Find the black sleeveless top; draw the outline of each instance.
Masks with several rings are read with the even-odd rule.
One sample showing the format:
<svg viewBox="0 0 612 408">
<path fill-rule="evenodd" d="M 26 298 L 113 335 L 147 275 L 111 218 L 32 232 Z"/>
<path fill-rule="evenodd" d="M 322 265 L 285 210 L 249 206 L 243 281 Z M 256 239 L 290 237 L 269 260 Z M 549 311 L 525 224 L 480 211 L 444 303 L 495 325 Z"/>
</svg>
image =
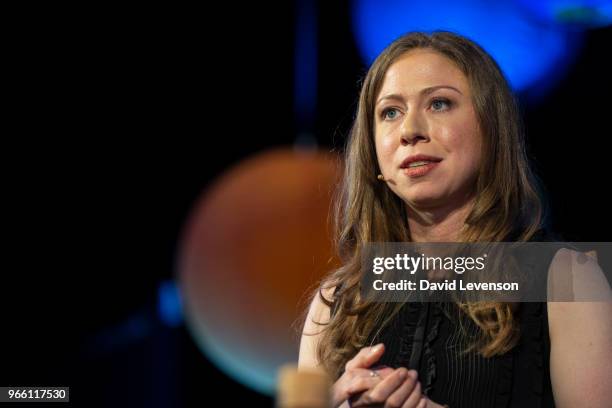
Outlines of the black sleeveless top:
<svg viewBox="0 0 612 408">
<path fill-rule="evenodd" d="M 516 316 L 519 320 L 520 340 L 515 347 L 504 355 L 484 358 L 475 351 L 466 352 L 472 336 L 478 334 L 478 328 L 468 317 L 461 318 L 457 306 L 451 303 L 405 303 L 399 313 L 378 333 L 374 333 L 367 344 L 372 345 L 381 342 L 385 344 L 385 353 L 377 364 L 395 368 L 404 367 L 417 370 L 424 393 L 434 402 L 448 405 L 452 408 L 468 407 L 472 408 L 483 407 L 554 407 L 549 368 L 550 345 L 547 306 L 545 302 L 535 303 L 521 303 Z M 546 271 L 555 253 L 551 251 L 550 256 L 537 266 L 539 271 Z M 552 234 L 541 232 L 531 241 L 549 241 L 553 238 Z"/>
</svg>

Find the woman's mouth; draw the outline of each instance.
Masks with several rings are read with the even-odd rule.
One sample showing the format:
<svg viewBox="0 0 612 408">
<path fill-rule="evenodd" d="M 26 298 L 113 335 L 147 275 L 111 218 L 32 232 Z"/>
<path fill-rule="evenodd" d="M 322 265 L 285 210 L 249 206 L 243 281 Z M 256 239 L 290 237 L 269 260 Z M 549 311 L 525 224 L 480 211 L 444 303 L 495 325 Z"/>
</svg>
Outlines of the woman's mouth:
<svg viewBox="0 0 612 408">
<path fill-rule="evenodd" d="M 438 166 L 440 162 L 438 161 L 416 161 L 411 163 L 406 167 L 402 168 L 403 172 L 408 176 L 412 178 L 423 177 Z"/>
</svg>

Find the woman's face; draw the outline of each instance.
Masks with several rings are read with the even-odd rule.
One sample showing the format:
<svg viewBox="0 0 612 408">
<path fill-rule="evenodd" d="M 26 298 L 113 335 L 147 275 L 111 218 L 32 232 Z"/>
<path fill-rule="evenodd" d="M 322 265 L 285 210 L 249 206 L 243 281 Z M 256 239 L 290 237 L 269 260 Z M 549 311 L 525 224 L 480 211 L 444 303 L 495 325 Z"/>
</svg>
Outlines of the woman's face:
<svg viewBox="0 0 612 408">
<path fill-rule="evenodd" d="M 425 49 L 416 49 L 408 52 L 395 61 L 387 70 L 380 93 L 376 96 L 375 115 L 375 143 L 378 162 L 389 187 L 407 204 L 416 208 L 430 208 L 448 204 L 456 200 L 460 202 L 470 198 L 481 161 L 481 134 L 471 98 L 471 92 L 467 78 L 451 60 L 439 53 Z M 407 168 L 405 161 L 415 155 L 427 155 L 429 160 L 418 160 Z"/>
</svg>

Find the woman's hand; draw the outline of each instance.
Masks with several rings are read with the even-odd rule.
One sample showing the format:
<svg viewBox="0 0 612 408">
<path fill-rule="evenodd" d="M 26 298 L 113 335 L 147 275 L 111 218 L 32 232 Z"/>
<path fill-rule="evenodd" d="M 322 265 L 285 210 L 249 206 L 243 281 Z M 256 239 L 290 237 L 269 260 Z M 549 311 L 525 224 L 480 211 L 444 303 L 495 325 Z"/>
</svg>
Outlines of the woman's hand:
<svg viewBox="0 0 612 408">
<path fill-rule="evenodd" d="M 443 406 L 435 403 L 422 394 L 418 374 L 415 370 L 408 370 L 403 367 L 396 369 L 386 367 L 372 370 L 372 365 L 380 359 L 384 352 L 384 347 L 382 343 L 372 347 L 363 348 L 350 360 L 346 364 L 344 373 L 332 387 L 333 406 L 338 407 L 348 400 L 352 408 L 364 407 L 399 408 L 443 408 Z"/>
<path fill-rule="evenodd" d="M 428 400 L 421 392 L 421 385 L 417 378 L 417 372 L 402 367 L 395 370 L 386 377 L 369 389 L 351 397 L 350 398 L 350 406 L 355 408 L 359 407 L 410 408 L 420 408 L 433 407 L 436 405 L 428 405 Z"/>
<path fill-rule="evenodd" d="M 336 381 L 332 388 L 332 395 L 333 407 L 338 407 L 353 395 L 369 389 L 385 379 L 396 370 L 389 368 L 384 368 L 373 370 L 369 368 L 380 359 L 384 352 L 384 346 L 382 343 L 372 347 L 364 347 L 350 360 L 346 363 L 344 372 L 340 378 Z"/>
</svg>

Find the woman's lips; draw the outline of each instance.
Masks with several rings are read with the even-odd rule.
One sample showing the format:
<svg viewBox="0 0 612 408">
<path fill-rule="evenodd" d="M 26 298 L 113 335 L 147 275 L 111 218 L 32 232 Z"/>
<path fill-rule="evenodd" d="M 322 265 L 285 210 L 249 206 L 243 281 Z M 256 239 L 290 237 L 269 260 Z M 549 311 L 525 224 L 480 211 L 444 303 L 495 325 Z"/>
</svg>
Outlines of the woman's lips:
<svg viewBox="0 0 612 408">
<path fill-rule="evenodd" d="M 403 173 L 412 178 L 416 178 L 425 176 L 427 174 L 437 167 L 440 163 L 440 161 L 436 162 L 433 161 L 423 165 L 415 167 L 406 167 L 402 169 Z"/>
</svg>

